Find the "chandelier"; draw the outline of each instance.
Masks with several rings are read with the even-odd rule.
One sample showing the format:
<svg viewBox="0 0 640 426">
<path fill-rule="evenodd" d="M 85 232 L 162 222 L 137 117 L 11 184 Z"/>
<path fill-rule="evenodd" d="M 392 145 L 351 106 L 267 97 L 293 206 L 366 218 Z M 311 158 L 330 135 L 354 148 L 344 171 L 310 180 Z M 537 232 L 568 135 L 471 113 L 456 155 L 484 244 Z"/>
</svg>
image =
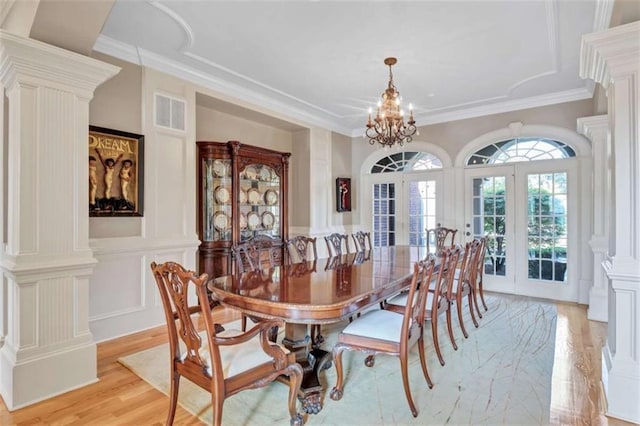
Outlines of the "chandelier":
<svg viewBox="0 0 640 426">
<path fill-rule="evenodd" d="M 412 105 L 409 106 L 410 113 L 408 121 L 404 123 L 404 114 L 401 108 L 401 97 L 395 86 L 393 81 L 392 68 L 397 62 L 397 58 L 389 57 L 384 60 L 385 65 L 389 66 L 389 80 L 387 89 L 382 93 L 381 100 L 378 102 L 376 116 L 372 119 L 372 112 L 370 107 L 368 121 L 366 127 L 365 136 L 369 138 L 369 143 L 372 145 L 379 142 L 385 148 L 394 146 L 396 144 L 402 145 L 406 142 L 411 142 L 413 134 L 418 134 L 413 116 Z"/>
</svg>

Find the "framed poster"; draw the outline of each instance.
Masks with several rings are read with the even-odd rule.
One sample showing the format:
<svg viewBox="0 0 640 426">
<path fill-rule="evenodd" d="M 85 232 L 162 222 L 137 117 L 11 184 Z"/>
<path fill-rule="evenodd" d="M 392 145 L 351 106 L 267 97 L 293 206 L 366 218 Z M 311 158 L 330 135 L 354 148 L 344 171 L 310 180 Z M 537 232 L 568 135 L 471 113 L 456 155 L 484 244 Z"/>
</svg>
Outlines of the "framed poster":
<svg viewBox="0 0 640 426">
<path fill-rule="evenodd" d="M 336 178 L 336 199 L 337 211 L 340 212 L 351 211 L 351 189 L 350 178 Z"/>
<path fill-rule="evenodd" d="M 89 216 L 143 216 L 143 152 L 144 136 L 100 127 L 90 126 L 88 140 L 89 154 Z"/>
</svg>

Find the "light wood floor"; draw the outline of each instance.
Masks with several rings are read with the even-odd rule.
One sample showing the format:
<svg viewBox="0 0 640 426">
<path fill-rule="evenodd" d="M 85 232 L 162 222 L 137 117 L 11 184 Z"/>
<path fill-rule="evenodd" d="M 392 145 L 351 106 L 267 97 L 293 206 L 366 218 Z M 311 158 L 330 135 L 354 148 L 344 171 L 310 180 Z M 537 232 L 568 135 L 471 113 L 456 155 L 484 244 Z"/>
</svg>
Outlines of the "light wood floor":
<svg viewBox="0 0 640 426">
<path fill-rule="evenodd" d="M 117 362 L 119 357 L 167 342 L 165 327 L 157 328 L 98 344 L 98 372 L 99 382 L 13 412 L 8 412 L 4 402 L 0 402 L 0 425 L 34 425 L 45 424 L 68 425 L 161 425 L 165 422 L 168 405 L 168 398 Z M 604 399 L 600 384 L 600 351 L 606 338 L 606 324 L 586 320 L 586 307 L 574 304 L 558 304 L 558 315 L 550 418 L 553 425 L 585 425 L 620 426 L 631 424 L 604 416 Z M 199 420 L 178 406 L 174 425 L 202 424 Z M 215 322 L 224 322 L 237 318 L 237 314 L 224 309 L 217 308 Z M 309 423 L 313 425 L 313 417 Z"/>
</svg>

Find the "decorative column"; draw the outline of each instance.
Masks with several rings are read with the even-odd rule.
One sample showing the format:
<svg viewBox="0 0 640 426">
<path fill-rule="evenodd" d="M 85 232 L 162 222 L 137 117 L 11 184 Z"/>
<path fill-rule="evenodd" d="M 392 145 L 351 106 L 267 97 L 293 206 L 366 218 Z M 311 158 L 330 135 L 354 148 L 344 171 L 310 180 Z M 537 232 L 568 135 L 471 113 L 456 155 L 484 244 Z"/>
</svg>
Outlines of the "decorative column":
<svg viewBox="0 0 640 426">
<path fill-rule="evenodd" d="M 7 232 L 0 256 L 0 267 L 6 283 L 6 298 L 2 308 L 7 310 L 7 334 L 0 352 L 0 392 L 8 408 L 12 410 L 97 381 L 96 346 L 89 329 L 89 280 L 96 262 L 88 243 L 88 148 L 89 102 L 96 87 L 119 72 L 119 68 L 81 55 L 0 30 L 0 79 L 8 98 L 8 137 L 6 141 L 8 156 L 8 191 L 2 197 L 7 213 Z"/>
<path fill-rule="evenodd" d="M 606 115 L 580 118 L 577 123 L 578 131 L 584 135 L 592 142 L 592 161 L 593 179 L 591 188 L 593 196 L 593 225 L 589 242 L 593 255 L 593 283 L 589 291 L 589 299 L 588 318 L 591 320 L 608 322 L 608 280 L 602 265 L 606 261 L 609 254 L 609 225 L 611 197 L 611 151 L 610 147 L 608 119 Z"/>
<path fill-rule="evenodd" d="M 603 351 L 602 378 L 608 404 L 607 415 L 640 424 L 640 330 L 640 167 L 640 148 L 639 137 L 640 107 L 638 100 L 640 93 L 640 83 L 638 76 L 640 69 L 640 20 L 596 33 L 585 35 L 582 40 L 580 75 L 601 84 L 607 90 L 609 123 L 611 129 L 613 184 L 613 201 L 610 222 L 610 243 L 611 257 L 605 261 L 604 268 L 609 282 L 608 339 Z"/>
</svg>

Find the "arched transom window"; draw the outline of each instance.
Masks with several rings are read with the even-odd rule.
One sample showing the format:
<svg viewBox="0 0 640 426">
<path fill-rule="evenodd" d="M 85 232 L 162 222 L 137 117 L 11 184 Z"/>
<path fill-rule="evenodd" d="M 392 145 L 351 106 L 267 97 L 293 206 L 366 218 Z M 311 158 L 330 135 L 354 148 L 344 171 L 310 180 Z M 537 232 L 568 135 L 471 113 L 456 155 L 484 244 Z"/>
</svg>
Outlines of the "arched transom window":
<svg viewBox="0 0 640 426">
<path fill-rule="evenodd" d="M 532 137 L 523 137 L 494 143 L 484 147 L 472 154 L 466 165 L 496 164 L 531 161 L 544 160 L 567 158 L 576 156 L 575 152 L 571 147 L 564 143 L 552 139 Z"/>
<path fill-rule="evenodd" d="M 443 167 L 442 162 L 439 158 L 432 154 L 425 152 L 412 152 L 405 151 L 401 152 L 395 153 L 381 159 L 371 167 L 371 173 L 379 173 L 400 172 L 426 170 L 439 169 Z"/>
</svg>

